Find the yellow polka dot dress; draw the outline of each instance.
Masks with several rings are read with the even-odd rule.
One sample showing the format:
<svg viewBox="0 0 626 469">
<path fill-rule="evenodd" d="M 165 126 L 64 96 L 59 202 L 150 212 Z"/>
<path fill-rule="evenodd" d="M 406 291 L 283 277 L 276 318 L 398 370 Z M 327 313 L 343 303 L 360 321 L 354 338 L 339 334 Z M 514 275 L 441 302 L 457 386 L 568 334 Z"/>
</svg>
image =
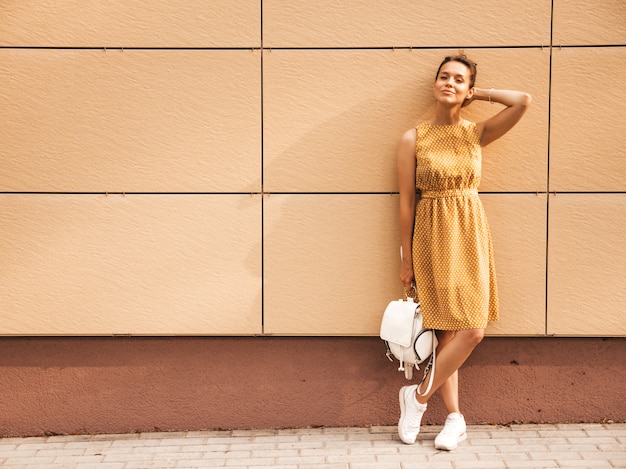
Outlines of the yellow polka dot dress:
<svg viewBox="0 0 626 469">
<path fill-rule="evenodd" d="M 442 330 L 462 330 L 476 328 L 485 328 L 489 321 L 498 320 L 498 298 L 491 238 L 486 216 L 477 191 L 481 173 L 481 148 L 475 123 L 465 120 L 458 125 L 433 125 L 425 121 L 417 126 L 416 157 L 416 186 L 422 193 L 417 205 L 412 250 L 416 286 L 424 317 L 424 327 Z"/>
</svg>

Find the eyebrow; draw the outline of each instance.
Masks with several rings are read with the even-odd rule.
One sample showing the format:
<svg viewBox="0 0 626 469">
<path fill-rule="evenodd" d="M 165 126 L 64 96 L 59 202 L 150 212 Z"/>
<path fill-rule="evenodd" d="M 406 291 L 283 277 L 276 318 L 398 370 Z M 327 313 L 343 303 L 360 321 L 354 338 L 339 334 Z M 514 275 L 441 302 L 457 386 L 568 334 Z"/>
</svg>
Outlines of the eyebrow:
<svg viewBox="0 0 626 469">
<path fill-rule="evenodd" d="M 452 76 L 457 77 L 466 78 L 466 75 L 462 74 L 455 74 Z M 450 75 L 450 73 L 445 71 L 442 71 L 438 74 L 441 75 Z"/>
</svg>

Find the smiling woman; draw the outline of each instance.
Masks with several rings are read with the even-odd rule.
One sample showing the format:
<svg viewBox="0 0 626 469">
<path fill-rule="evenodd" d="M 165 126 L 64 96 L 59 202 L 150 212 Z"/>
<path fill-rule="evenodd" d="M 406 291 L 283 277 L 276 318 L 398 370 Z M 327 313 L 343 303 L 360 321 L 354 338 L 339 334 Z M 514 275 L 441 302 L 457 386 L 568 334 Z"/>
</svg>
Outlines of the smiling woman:
<svg viewBox="0 0 626 469">
<path fill-rule="evenodd" d="M 437 109 L 433 118 L 406 132 L 402 138 L 398 158 L 398 175 L 400 191 L 400 232 L 402 252 L 413 254 L 402 258 L 400 277 L 405 289 L 415 286 L 424 313 L 424 327 L 438 330 L 439 343 L 433 385 L 430 391 L 420 392 L 420 385 L 404 386 L 399 395 L 401 413 L 398 430 L 403 443 L 415 443 L 429 398 L 439 389 L 449 415 L 444 428 L 434 441 L 437 449 L 451 450 L 466 438 L 466 424 L 460 410 L 458 395 L 458 370 L 483 338 L 488 322 L 497 320 L 499 307 L 491 236 L 485 212 L 477 191 L 481 175 L 481 148 L 509 131 L 522 117 L 532 98 L 525 92 L 475 88 L 476 64 L 463 55 L 445 57 L 439 67 L 433 88 Z M 506 107 L 484 122 L 474 123 L 461 118 L 461 109 L 477 99 L 501 103 Z M 421 190 L 421 199 L 417 202 L 416 189 Z"/>
</svg>

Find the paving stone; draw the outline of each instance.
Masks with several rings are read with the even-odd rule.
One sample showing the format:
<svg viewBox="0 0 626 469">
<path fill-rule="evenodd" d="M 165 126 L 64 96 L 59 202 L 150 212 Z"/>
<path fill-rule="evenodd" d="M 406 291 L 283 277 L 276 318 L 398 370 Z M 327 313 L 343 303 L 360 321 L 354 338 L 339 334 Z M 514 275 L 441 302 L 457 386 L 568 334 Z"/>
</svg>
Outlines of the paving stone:
<svg viewBox="0 0 626 469">
<path fill-rule="evenodd" d="M 600 460 L 591 462 L 587 460 L 557 460 L 558 467 L 572 469 L 577 468 L 581 468 L 590 469 L 588 468 L 597 469 L 602 469 L 606 468 L 608 469 L 613 468 L 612 464 L 606 460 Z"/>
<path fill-rule="evenodd" d="M 110 435 L 78 435 L 0 439 L 0 463 L 3 469 L 36 469 L 40 468 L 87 469 L 177 468 L 220 467 L 247 469 L 275 468 L 282 469 L 401 469 L 432 468 L 450 469 L 497 468 L 612 468 L 626 467 L 626 424 L 543 424 L 502 426 L 486 425 L 471 425 L 468 429 L 468 440 L 451 452 L 435 450 L 434 439 L 441 427 L 425 426 L 414 445 L 405 445 L 399 439 L 396 426 L 379 426 L 368 428 L 312 428 L 273 430 L 206 431 Z"/>
<path fill-rule="evenodd" d="M 505 461 L 491 460 L 482 460 L 478 461 L 456 461 L 454 464 L 455 469 L 478 469 L 501 468 L 506 468 L 508 467 Z"/>
</svg>

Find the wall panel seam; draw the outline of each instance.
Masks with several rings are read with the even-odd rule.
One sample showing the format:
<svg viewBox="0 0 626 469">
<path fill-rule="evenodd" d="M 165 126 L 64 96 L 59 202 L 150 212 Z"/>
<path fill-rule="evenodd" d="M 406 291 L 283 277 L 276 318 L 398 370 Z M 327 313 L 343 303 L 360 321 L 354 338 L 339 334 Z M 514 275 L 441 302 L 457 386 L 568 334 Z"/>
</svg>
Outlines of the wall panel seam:
<svg viewBox="0 0 626 469">
<path fill-rule="evenodd" d="M 144 47 L 103 46 L 14 46 L 0 45 L 0 50 L 78 50 L 97 51 L 101 50 L 122 51 L 237 51 L 349 51 L 356 51 L 405 50 L 414 51 L 465 49 L 479 50 L 542 49 L 551 47 L 547 44 L 530 44 L 526 45 L 490 45 L 486 46 L 468 45 L 424 46 L 395 46 L 391 45 L 379 46 L 364 46 L 306 47 L 290 47 L 286 46 L 278 47 L 265 46 L 235 47 Z M 626 45 L 616 44 L 608 44 L 606 45 L 560 45 L 559 48 L 615 47 L 622 47 Z"/>
<path fill-rule="evenodd" d="M 543 44 L 513 45 L 491 45 L 487 46 L 467 45 L 425 46 L 348 46 L 326 47 L 267 47 L 263 46 L 235 47 L 144 47 L 102 46 L 16 46 L 0 45 L 0 50 L 78 50 L 97 51 L 101 50 L 122 51 L 228 51 L 330 51 L 354 51 L 407 50 L 423 51 L 430 50 L 447 50 L 456 49 L 487 50 L 536 49 L 544 49 L 548 48 L 569 49 L 612 48 L 624 48 L 626 44 L 561 44 L 557 45 Z"/>
<path fill-rule="evenodd" d="M 182 191 L 178 192 L 166 191 L 159 192 L 93 191 L 78 191 L 74 192 L 70 191 L 0 191 L 0 195 L 76 195 L 98 195 L 111 196 L 115 195 L 128 196 L 161 196 L 165 195 L 170 196 L 187 196 L 230 195 L 234 196 L 247 195 L 265 195 L 269 196 L 274 195 L 368 195 L 395 196 L 399 195 L 399 191 L 267 191 L 262 189 L 261 191 L 232 191 L 194 192 Z M 482 195 L 551 195 L 555 196 L 562 195 L 621 195 L 626 194 L 626 191 L 598 191 L 591 190 L 587 191 L 478 191 Z"/>
<path fill-rule="evenodd" d="M 501 49 L 505 50 L 516 49 L 544 49 L 550 46 L 547 44 L 528 44 L 526 45 L 489 45 L 485 46 L 471 45 L 452 45 L 430 46 L 413 46 L 409 45 L 397 46 L 392 45 L 378 46 L 310 46 L 302 47 L 288 46 L 268 47 L 262 46 L 262 49 L 269 52 L 274 51 L 366 51 L 370 50 L 375 51 L 386 50 L 393 51 L 398 50 L 419 51 L 462 49 L 483 50 L 494 50 Z"/>
<path fill-rule="evenodd" d="M 546 185 L 549 193 L 550 187 L 550 153 L 551 131 L 551 101 L 552 79 L 553 55 L 554 14 L 554 0 L 552 0 L 550 8 L 550 44 L 549 59 L 548 82 L 548 105 L 547 128 Z M 544 334 L 548 335 L 548 319 L 549 291 L 549 219 L 550 197 L 546 197 L 545 218 L 546 223 L 545 240 L 545 268 L 544 273 L 545 283 L 544 326 Z"/>
<path fill-rule="evenodd" d="M 257 51 L 262 50 L 262 47 L 255 46 L 245 47 L 132 47 L 114 46 L 110 47 L 106 46 L 12 46 L 0 45 L 0 50 L 75 50 L 98 51 L 171 51 Z"/>
<path fill-rule="evenodd" d="M 180 196 L 211 195 L 263 195 L 263 192 L 255 191 L 231 192 L 147 192 L 130 192 L 108 191 L 86 192 L 48 191 L 38 191 L 34 192 L 18 191 L 0 191 L 0 195 L 106 195 L 119 195 L 124 196 L 139 195 L 144 196 L 155 195 L 159 196 L 163 195 Z"/>
<path fill-rule="evenodd" d="M 261 231 L 260 235 L 261 243 L 260 247 L 261 265 L 261 334 L 266 335 L 265 326 L 265 235 L 265 202 L 264 197 L 265 193 L 264 184 L 264 154 L 265 146 L 264 139 L 265 135 L 264 102 L 264 60 L 263 37 L 263 0 L 260 0 L 260 26 L 259 28 L 261 48 L 260 59 L 260 142 L 261 146 L 260 151 L 260 172 L 261 190 L 262 194 L 260 206 L 261 212 L 261 216 L 260 227 Z"/>
</svg>

